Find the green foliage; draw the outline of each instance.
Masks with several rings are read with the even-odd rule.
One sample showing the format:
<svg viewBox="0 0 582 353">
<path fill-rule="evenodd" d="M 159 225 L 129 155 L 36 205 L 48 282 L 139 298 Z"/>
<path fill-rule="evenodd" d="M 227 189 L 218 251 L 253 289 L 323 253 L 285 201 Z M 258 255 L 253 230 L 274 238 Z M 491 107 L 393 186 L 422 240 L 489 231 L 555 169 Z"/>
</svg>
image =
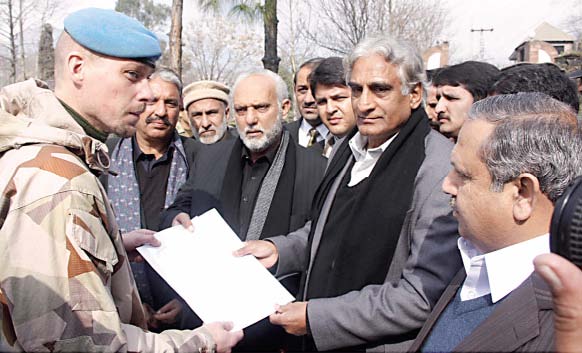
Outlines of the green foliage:
<svg viewBox="0 0 582 353">
<path fill-rule="evenodd" d="M 115 10 L 123 13 L 140 21 L 146 27 L 152 30 L 157 30 L 166 25 L 169 18 L 171 18 L 171 7 L 163 4 L 157 4 L 152 0 L 117 0 Z"/>
<path fill-rule="evenodd" d="M 264 7 L 261 3 L 261 1 L 251 0 L 228 0 L 224 1 L 218 0 L 198 0 L 199 5 L 203 10 L 212 12 L 217 14 L 220 13 L 224 5 L 233 5 L 230 7 L 228 12 L 229 16 L 237 17 L 248 22 L 252 22 L 263 19 Z"/>
</svg>

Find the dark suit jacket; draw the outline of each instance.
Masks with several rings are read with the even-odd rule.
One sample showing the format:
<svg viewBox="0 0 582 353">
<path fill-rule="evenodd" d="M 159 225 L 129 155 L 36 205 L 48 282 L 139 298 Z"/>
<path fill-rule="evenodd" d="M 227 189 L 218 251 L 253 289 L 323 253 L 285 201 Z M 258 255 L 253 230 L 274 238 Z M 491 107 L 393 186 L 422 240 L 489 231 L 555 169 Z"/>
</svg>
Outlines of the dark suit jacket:
<svg viewBox="0 0 582 353">
<path fill-rule="evenodd" d="M 189 178 L 183 187 L 178 193 L 174 203 L 162 214 L 161 229 L 170 226 L 173 219 L 179 212 L 187 212 L 192 217 L 214 207 L 218 209 L 225 207 L 233 208 L 239 206 L 229 204 L 227 200 L 221 200 L 223 185 L 229 171 L 227 167 L 232 155 L 238 153 L 240 158 L 242 143 L 240 139 L 231 139 L 210 145 L 206 145 L 199 150 Z M 289 165 L 295 165 L 294 171 L 284 167 L 283 171 L 295 172 L 293 190 L 289 190 L 293 200 L 273 200 L 262 232 L 261 237 L 284 234 L 303 226 L 306 222 L 310 212 L 312 200 L 324 172 L 326 161 L 317 151 L 300 147 L 290 137 L 285 163 Z M 237 346 L 238 351 L 278 351 L 282 347 L 288 347 L 294 344 L 292 339 L 279 327 L 271 326 L 267 318 L 245 329 L 245 338 Z M 293 295 L 297 292 L 299 281 L 299 276 L 291 276 L 280 281 Z M 292 206 L 290 214 L 281 214 L 275 211 L 273 205 L 282 202 Z M 280 183 L 285 175 L 281 175 Z M 288 223 L 288 229 L 283 229 Z M 295 159 L 292 164 L 290 158 Z M 284 178 L 288 180 L 293 178 Z"/>
<path fill-rule="evenodd" d="M 232 139 L 209 145 L 202 146 L 198 152 L 189 178 L 178 194 L 173 205 L 166 210 L 162 216 L 161 225 L 162 229 L 170 226 L 173 219 L 179 212 L 185 212 L 193 216 L 200 214 L 214 207 L 226 207 L 230 205 L 221 205 L 221 193 L 225 177 L 228 172 L 227 167 L 231 154 L 238 150 L 242 143 L 240 139 Z M 291 139 L 286 158 L 291 158 L 291 152 L 295 161 L 295 180 L 293 192 L 293 199 L 288 201 L 292 203 L 292 211 L 289 215 L 289 229 L 276 234 L 292 231 L 304 225 L 307 220 L 310 210 L 313 197 L 325 170 L 326 160 L 316 151 L 299 147 Z M 263 233 L 268 232 L 267 219 Z M 269 235 L 263 234 L 262 238 Z"/>
<path fill-rule="evenodd" d="M 299 147 L 299 136 L 298 138 L 299 131 L 303 118 L 299 118 L 298 120 L 285 124 L 285 127 L 289 132 L 291 138 Z M 323 139 L 322 141 L 313 144 L 310 148 L 315 150 L 319 152 L 317 153 L 323 154 L 323 149 L 325 142 Z"/>
<path fill-rule="evenodd" d="M 549 289 L 545 283 L 535 272 L 498 304 L 489 317 L 484 321 L 453 350 L 457 352 L 511 352 L 515 351 L 530 352 L 549 352 L 554 350 L 554 329 L 552 299 Z M 466 278 L 465 270 L 461 269 L 449 285 L 437 303 L 418 335 L 410 349 L 410 352 L 419 351 L 442 312 L 453 299 Z"/>
</svg>

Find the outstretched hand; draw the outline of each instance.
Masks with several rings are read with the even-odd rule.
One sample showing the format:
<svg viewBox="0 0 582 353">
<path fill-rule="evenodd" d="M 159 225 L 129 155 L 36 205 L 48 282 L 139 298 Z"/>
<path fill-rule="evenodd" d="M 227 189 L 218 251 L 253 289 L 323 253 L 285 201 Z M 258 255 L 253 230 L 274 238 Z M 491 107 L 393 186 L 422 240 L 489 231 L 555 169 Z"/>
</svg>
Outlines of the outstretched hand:
<svg viewBox="0 0 582 353">
<path fill-rule="evenodd" d="M 278 252 L 276 246 L 272 243 L 268 241 L 260 240 L 252 240 L 244 243 L 244 246 L 233 253 L 235 257 L 236 256 L 241 257 L 239 256 L 251 255 L 255 256 L 263 266 L 267 268 L 271 268 L 277 262 L 278 258 Z"/>
<path fill-rule="evenodd" d="M 203 326 L 209 331 L 213 338 L 216 344 L 216 351 L 219 353 L 230 353 L 232 349 L 243 337 L 243 330 L 231 331 L 234 325 L 229 322 L 213 322 L 215 323 L 204 324 Z"/>
<path fill-rule="evenodd" d="M 130 261 L 135 262 L 143 262 L 143 259 L 136 250 L 136 248 L 143 245 L 148 244 L 155 247 L 159 247 L 162 243 L 154 236 L 155 232 L 151 230 L 143 229 L 139 229 L 126 233 L 122 234 L 122 238 L 124 247 L 128 255 Z"/>
<path fill-rule="evenodd" d="M 180 212 L 182 213 L 177 214 L 172 221 L 172 226 L 181 225 L 188 230 L 192 232 L 194 232 L 194 228 L 189 215 L 184 212 Z"/>
<path fill-rule="evenodd" d="M 582 271 L 576 266 L 567 260 L 560 256 L 555 254 L 544 254 L 534 258 L 534 264 L 536 272 L 546 281 L 552 291 L 554 307 L 554 319 L 556 338 L 556 352 L 564 353 L 569 352 L 579 352 L 582 346 L 582 298 L 579 293 L 582 293 Z"/>
</svg>

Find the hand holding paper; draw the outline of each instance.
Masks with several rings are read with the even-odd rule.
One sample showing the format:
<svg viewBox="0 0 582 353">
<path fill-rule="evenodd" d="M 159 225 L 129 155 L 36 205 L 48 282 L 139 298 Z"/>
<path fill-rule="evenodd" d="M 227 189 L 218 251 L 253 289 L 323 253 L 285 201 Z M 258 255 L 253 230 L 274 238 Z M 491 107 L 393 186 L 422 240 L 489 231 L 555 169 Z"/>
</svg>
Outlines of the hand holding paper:
<svg viewBox="0 0 582 353">
<path fill-rule="evenodd" d="M 252 240 L 244 243 L 243 247 L 234 252 L 234 256 L 240 256 L 251 255 L 258 259 L 261 264 L 266 268 L 270 268 L 277 262 L 278 258 L 278 253 L 277 249 L 274 244 L 268 241 L 260 240 Z"/>
<path fill-rule="evenodd" d="M 234 257 L 233 253 L 244 245 L 214 209 L 192 220 L 195 229 L 194 234 L 180 225 L 167 229 L 156 234 L 156 238 L 162 242 L 161 247 L 155 248 L 147 245 L 137 249 L 150 264 L 182 297 L 204 322 L 225 321 L 233 321 L 235 330 L 244 328 L 272 314 L 276 305 L 284 305 L 294 300 L 293 296 L 252 256 Z"/>
</svg>

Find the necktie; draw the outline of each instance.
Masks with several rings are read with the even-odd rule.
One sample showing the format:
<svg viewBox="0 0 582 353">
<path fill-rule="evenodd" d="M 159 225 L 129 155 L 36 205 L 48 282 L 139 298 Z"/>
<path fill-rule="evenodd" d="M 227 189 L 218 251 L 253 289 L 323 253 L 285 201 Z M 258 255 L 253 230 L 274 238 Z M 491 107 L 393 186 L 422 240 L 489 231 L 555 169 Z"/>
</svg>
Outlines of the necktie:
<svg viewBox="0 0 582 353">
<path fill-rule="evenodd" d="M 314 128 L 311 128 L 309 131 L 309 140 L 307 144 L 307 147 L 311 147 L 317 140 L 318 135 L 318 131 Z"/>
<path fill-rule="evenodd" d="M 335 140 L 334 136 L 330 134 L 329 138 L 326 141 L 323 152 L 323 156 L 328 157 L 329 157 L 335 142 Z"/>
</svg>

